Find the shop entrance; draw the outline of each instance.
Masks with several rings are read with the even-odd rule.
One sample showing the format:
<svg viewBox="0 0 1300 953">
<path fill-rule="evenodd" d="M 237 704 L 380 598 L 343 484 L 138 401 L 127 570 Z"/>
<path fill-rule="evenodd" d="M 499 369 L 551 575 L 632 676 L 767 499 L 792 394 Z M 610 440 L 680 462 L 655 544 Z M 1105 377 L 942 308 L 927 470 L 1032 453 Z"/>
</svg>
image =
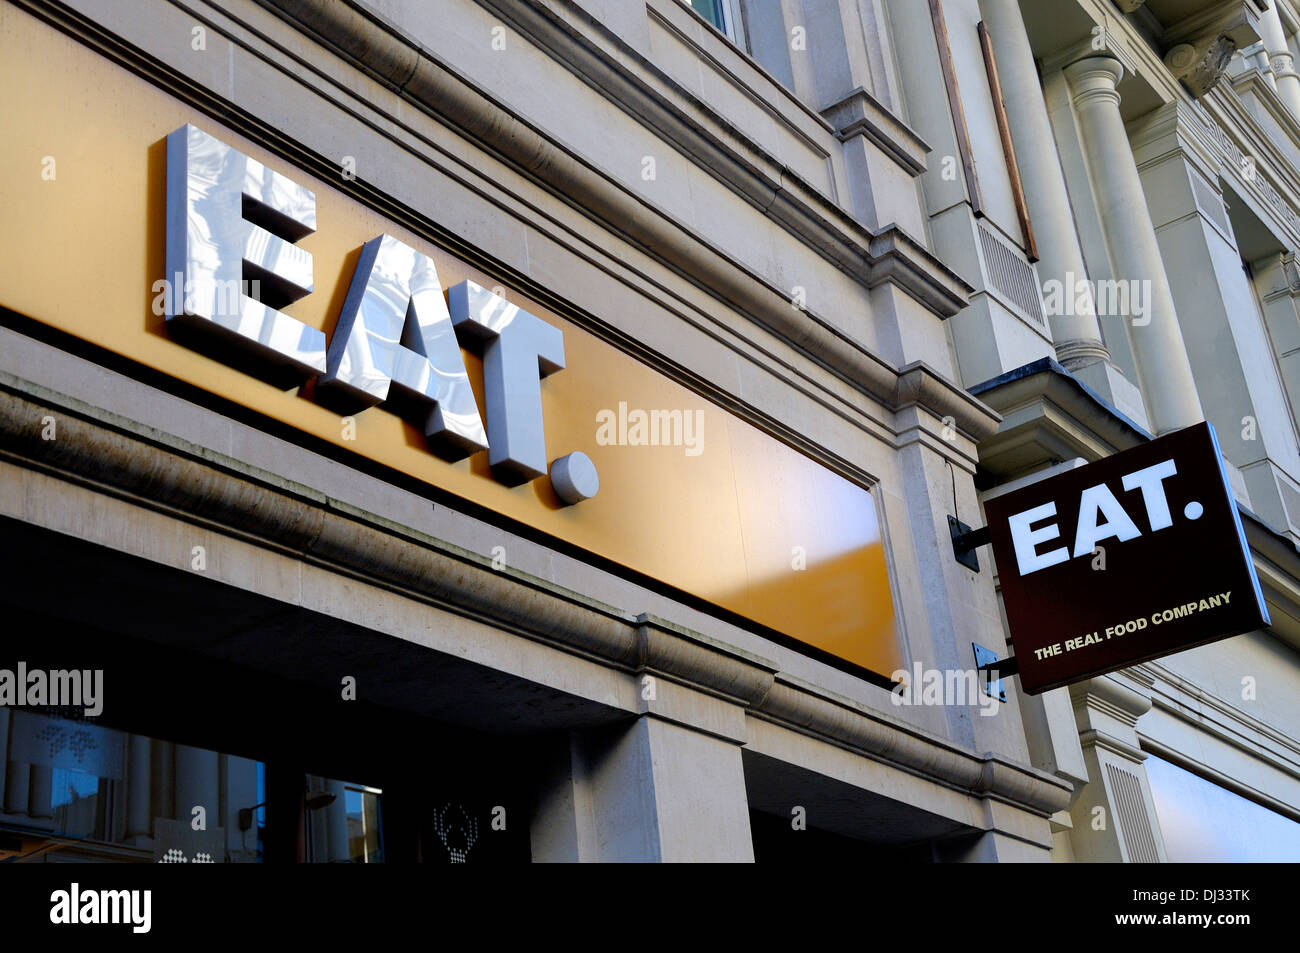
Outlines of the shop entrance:
<svg viewBox="0 0 1300 953">
<path fill-rule="evenodd" d="M 454 724 L 419 711 L 411 680 L 428 696 L 457 694 L 427 657 L 433 653 L 201 578 L 6 520 L 4 554 L 0 558 L 0 608 L 7 636 L 0 648 L 0 672 L 47 673 L 46 690 L 0 709 L 0 862 L 138 861 L 147 862 L 221 862 L 480 863 L 528 861 L 532 793 L 525 738 Z M 67 698 L 68 672 L 86 677 L 84 697 Z M 443 711 L 473 713 L 460 700 Z"/>
</svg>

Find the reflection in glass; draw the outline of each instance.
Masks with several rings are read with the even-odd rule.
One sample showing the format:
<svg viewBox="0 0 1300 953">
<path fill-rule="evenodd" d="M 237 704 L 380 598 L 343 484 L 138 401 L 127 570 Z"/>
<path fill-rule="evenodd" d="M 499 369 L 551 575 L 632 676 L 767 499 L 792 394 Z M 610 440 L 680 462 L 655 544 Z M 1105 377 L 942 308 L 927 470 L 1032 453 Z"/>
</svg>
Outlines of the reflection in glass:
<svg viewBox="0 0 1300 953">
<path fill-rule="evenodd" d="M 1145 765 L 1169 862 L 1300 862 L 1300 824 L 1288 818 L 1158 757 L 1149 756 Z"/>
<path fill-rule="evenodd" d="M 384 863 L 380 805 L 382 792 L 379 788 L 310 775 L 306 779 L 304 803 L 304 822 L 306 830 L 307 861 L 318 863 Z"/>
<path fill-rule="evenodd" d="M 259 862 L 258 833 L 240 830 L 235 818 L 240 807 L 250 807 L 262 799 L 261 763 L 246 758 L 120 731 L 77 712 L 51 709 L 0 709 L 0 753 L 4 754 L 3 808 L 0 812 L 0 862 L 125 861 L 179 863 Z M 193 829 L 194 807 L 204 807 L 206 829 Z"/>
<path fill-rule="evenodd" d="M 69 836 L 105 840 L 104 809 L 108 802 L 111 781 L 78 771 L 55 768 L 51 773 L 51 801 L 55 828 Z"/>
</svg>

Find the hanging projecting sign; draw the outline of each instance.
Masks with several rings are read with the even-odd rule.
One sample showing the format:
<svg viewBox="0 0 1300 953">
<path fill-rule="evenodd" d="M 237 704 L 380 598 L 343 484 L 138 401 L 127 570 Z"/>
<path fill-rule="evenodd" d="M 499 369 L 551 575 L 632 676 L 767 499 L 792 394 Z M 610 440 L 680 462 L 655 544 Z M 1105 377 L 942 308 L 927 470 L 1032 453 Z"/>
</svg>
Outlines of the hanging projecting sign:
<svg viewBox="0 0 1300 953">
<path fill-rule="evenodd" d="M 1211 424 L 1201 423 L 1077 469 L 986 501 L 985 512 L 1023 691 L 1033 694 L 1268 625 L 1269 618 Z"/>
</svg>

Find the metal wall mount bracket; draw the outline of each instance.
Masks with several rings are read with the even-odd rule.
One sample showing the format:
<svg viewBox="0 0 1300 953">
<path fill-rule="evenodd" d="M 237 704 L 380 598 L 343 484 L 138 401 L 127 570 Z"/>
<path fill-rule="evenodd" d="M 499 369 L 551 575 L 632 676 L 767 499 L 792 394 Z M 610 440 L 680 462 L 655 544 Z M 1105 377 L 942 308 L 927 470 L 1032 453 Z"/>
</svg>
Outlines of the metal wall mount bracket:
<svg viewBox="0 0 1300 953">
<path fill-rule="evenodd" d="M 982 692 L 1005 703 L 1007 698 L 1002 681 L 1002 676 L 1010 676 L 1018 673 L 1018 663 L 1014 655 L 1000 660 L 996 653 L 976 643 L 972 645 L 977 671 L 984 674 Z M 995 671 L 1000 676 L 994 680 L 992 676 Z"/>
<path fill-rule="evenodd" d="M 981 572 L 975 549 L 990 542 L 988 526 L 974 530 L 950 514 L 947 518 L 956 561 L 975 572 Z"/>
</svg>

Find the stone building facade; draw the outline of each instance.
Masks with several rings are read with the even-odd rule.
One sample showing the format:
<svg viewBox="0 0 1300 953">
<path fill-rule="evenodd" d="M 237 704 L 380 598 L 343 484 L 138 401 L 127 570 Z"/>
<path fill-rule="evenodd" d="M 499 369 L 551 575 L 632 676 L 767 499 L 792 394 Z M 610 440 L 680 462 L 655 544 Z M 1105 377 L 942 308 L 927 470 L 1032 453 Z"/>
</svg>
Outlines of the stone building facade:
<svg viewBox="0 0 1300 953">
<path fill-rule="evenodd" d="M 0 708 L 0 851 L 26 860 L 401 861 L 752 861 L 864 857 L 922 861 L 1265 859 L 1300 855 L 1300 441 L 1298 437 L 1300 130 L 1296 11 L 1288 0 L 535 0 L 3 0 L 0 69 L 10 90 L 0 168 L 11 194 L 0 251 L 0 514 L 8 543 L 0 595 L 15 636 L 0 668 L 81 673 L 102 692 L 103 713 L 66 696 Z M 1033 697 L 1007 678 L 1005 703 L 981 692 L 971 646 L 1011 653 L 988 551 L 976 571 L 954 559 L 949 518 L 980 526 L 982 498 L 1207 419 L 1217 427 L 1273 627 Z M 210 308 L 186 294 L 231 263 L 246 285 Z"/>
</svg>

